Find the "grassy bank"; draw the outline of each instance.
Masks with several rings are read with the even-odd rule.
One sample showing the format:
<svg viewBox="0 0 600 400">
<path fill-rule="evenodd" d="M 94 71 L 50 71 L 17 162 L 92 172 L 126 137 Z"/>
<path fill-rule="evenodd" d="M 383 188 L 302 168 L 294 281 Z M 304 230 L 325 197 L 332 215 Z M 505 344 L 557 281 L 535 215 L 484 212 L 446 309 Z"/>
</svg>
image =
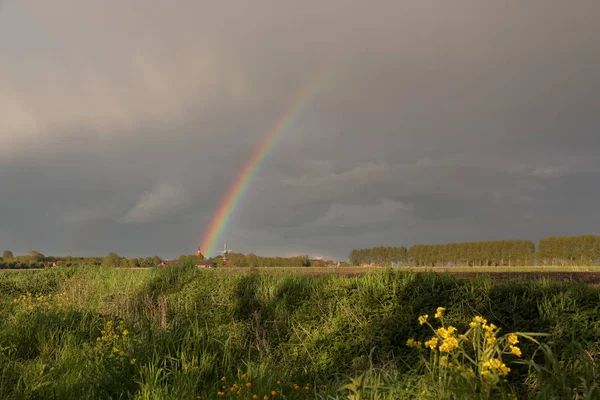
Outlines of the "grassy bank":
<svg viewBox="0 0 600 400">
<path fill-rule="evenodd" d="M 94 267 L 0 275 L 0 398 L 109 398 L 164 399 L 205 398 L 323 398 L 405 398 L 551 398 L 574 398 L 598 398 L 596 357 L 600 349 L 600 290 L 583 284 L 546 281 L 498 282 L 483 277 L 461 281 L 446 275 L 383 270 L 357 277 L 219 273 L 192 268 L 174 267 L 143 271 L 114 270 Z M 477 329 L 488 329 L 503 344 L 509 332 L 546 332 L 549 336 L 519 336 L 519 355 L 495 354 L 511 372 L 498 369 L 492 386 L 481 363 L 472 368 L 473 377 L 442 360 L 440 351 L 406 346 L 407 340 L 428 344 L 441 326 L 456 328 L 457 348 L 448 354 L 453 362 L 469 365 L 468 359 L 478 352 L 473 345 Z M 487 324 L 472 326 L 474 316 L 485 316 Z M 439 306 L 445 307 L 443 318 L 432 318 Z M 428 323 L 420 324 L 418 317 L 429 314 Z"/>
</svg>

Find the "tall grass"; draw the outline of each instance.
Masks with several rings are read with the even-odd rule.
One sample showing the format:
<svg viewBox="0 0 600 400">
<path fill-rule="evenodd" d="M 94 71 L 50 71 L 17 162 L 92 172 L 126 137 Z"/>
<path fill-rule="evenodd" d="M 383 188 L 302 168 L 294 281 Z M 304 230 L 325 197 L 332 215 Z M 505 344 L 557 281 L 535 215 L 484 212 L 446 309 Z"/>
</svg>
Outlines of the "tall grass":
<svg viewBox="0 0 600 400">
<path fill-rule="evenodd" d="M 444 322 L 466 333 L 474 316 L 482 315 L 503 334 L 511 332 L 537 332 L 549 334 L 538 343 L 527 341 L 522 342 L 522 361 L 512 363 L 504 384 L 491 398 L 513 395 L 535 398 L 595 398 L 599 397 L 597 355 L 600 350 L 600 290 L 578 283 L 558 283 L 546 280 L 503 283 L 484 278 L 461 282 L 449 276 L 387 270 L 359 277 L 249 274 L 239 275 L 180 266 L 156 270 L 134 271 L 89 267 L 0 275 L 0 398 L 133 398 L 137 399 L 210 398 L 319 398 L 435 398 L 419 389 L 428 380 L 422 352 L 405 345 L 408 339 L 425 342 L 432 332 L 416 321 L 421 314 L 433 314 L 438 306 L 446 307 Z M 445 385 L 448 391 L 436 391 L 451 399 L 461 395 L 451 391 L 452 385 Z M 13 301 L 23 296 L 32 300 Z"/>
</svg>

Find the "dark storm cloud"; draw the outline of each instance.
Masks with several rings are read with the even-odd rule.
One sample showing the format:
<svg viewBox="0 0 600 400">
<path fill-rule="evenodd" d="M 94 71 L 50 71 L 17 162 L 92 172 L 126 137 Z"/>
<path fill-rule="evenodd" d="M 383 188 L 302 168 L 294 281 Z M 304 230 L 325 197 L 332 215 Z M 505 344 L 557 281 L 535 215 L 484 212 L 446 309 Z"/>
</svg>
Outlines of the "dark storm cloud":
<svg viewBox="0 0 600 400">
<path fill-rule="evenodd" d="M 256 1 L 248 4 L 182 1 L 177 3 L 150 1 L 88 3 L 68 0 L 50 2 L 4 1 L 0 10 L 0 245 L 19 253 L 35 248 L 45 253 L 151 255 L 170 257 L 194 250 L 218 203 L 252 151 L 288 107 L 295 94 L 328 65 L 334 65 L 334 73 L 270 153 L 224 234 L 234 250 L 262 254 L 319 254 L 342 259 L 355 247 L 520 237 L 533 239 L 552 234 L 596 233 L 600 215 L 594 210 L 599 199 L 600 59 L 600 4 L 596 1 L 430 2 L 426 1 L 308 2 Z"/>
</svg>

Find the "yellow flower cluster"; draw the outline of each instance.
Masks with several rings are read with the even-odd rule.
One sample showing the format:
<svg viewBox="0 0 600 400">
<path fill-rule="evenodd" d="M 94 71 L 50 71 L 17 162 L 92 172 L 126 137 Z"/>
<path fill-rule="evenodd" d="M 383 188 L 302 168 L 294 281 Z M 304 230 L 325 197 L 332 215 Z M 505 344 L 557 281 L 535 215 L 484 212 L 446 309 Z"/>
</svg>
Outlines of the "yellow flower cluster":
<svg viewBox="0 0 600 400">
<path fill-rule="evenodd" d="M 406 344 L 410 347 L 419 348 L 422 346 L 422 342 L 414 340 L 415 339 L 409 338 Z"/>
<path fill-rule="evenodd" d="M 129 359 L 129 363 L 133 366 L 136 362 L 136 359 L 131 356 L 131 349 L 134 341 L 130 339 L 129 332 L 126 328 L 124 321 L 120 321 L 116 326 L 112 321 L 107 321 L 103 330 L 101 330 L 101 336 L 96 338 L 96 350 L 102 357 L 117 358 L 121 360 Z"/>
<path fill-rule="evenodd" d="M 30 292 L 13 299 L 13 302 L 22 305 L 25 310 L 34 311 L 45 311 L 56 312 L 63 311 L 69 308 L 71 304 L 66 292 L 44 295 L 40 293 L 34 295 Z"/>
<path fill-rule="evenodd" d="M 423 343 L 412 338 L 406 341 L 407 346 L 419 349 L 428 348 L 431 352 L 425 360 L 430 366 L 430 370 L 440 370 L 453 371 L 462 375 L 468 379 L 472 379 L 478 376 L 490 387 L 499 381 L 500 377 L 506 376 L 510 372 L 510 368 L 503 362 L 501 356 L 505 354 L 513 355 L 518 357 L 523 356 L 520 348 L 516 346 L 519 341 L 517 334 L 513 333 L 498 337 L 499 328 L 481 316 L 475 316 L 469 324 L 469 329 L 464 333 L 459 333 L 455 326 L 444 326 L 444 307 L 437 307 L 434 317 L 440 321 L 442 326 L 436 329 L 430 324 L 427 313 L 418 317 L 419 325 L 428 325 L 434 334 L 431 338 Z"/>
<path fill-rule="evenodd" d="M 240 382 L 239 385 L 236 381 L 229 387 L 225 385 L 221 385 L 221 390 L 217 391 L 217 396 L 223 397 L 228 393 L 233 396 L 246 398 L 250 397 L 253 399 L 258 399 L 259 396 L 255 393 L 252 393 L 253 384 L 251 380 L 247 378 L 247 374 L 241 374 L 241 379 L 246 382 Z M 227 382 L 227 378 L 224 376 L 219 379 L 223 383 Z M 277 391 L 271 390 L 271 395 L 273 396 L 277 395 Z M 268 399 L 269 395 L 264 395 L 263 399 Z"/>
<path fill-rule="evenodd" d="M 445 311 L 445 308 L 443 307 L 438 307 L 434 316 L 437 319 L 442 319 L 443 317 L 443 311 Z"/>
<path fill-rule="evenodd" d="M 492 373 L 502 376 L 506 375 L 510 372 L 510 368 L 507 367 L 500 359 L 493 358 L 488 361 L 484 361 L 482 364 L 481 373 L 482 376 L 486 376 Z"/>
<path fill-rule="evenodd" d="M 432 337 L 431 339 L 425 342 L 425 347 L 432 349 L 430 350 L 435 350 L 439 341 L 437 337 Z"/>
<path fill-rule="evenodd" d="M 423 315 L 418 318 L 420 325 L 427 324 L 434 331 L 435 335 L 425 342 L 423 345 L 431 350 L 439 350 L 440 352 L 449 353 L 453 352 L 459 345 L 459 341 L 457 337 L 457 331 L 456 327 L 452 326 L 447 327 L 443 326 L 435 330 L 428 321 L 428 315 Z M 444 307 L 438 307 L 434 316 L 437 319 L 443 320 Z M 411 338 L 407 342 L 408 346 L 417 348 L 421 347 L 421 343 Z"/>
<path fill-rule="evenodd" d="M 518 357 L 520 357 L 522 354 L 521 349 L 515 346 L 510 346 L 510 353 L 516 355 Z"/>
<path fill-rule="evenodd" d="M 447 337 L 439 347 L 440 352 L 449 353 L 453 352 L 453 351 L 459 347 L 459 343 L 457 338 L 453 337 Z"/>
<path fill-rule="evenodd" d="M 282 384 L 280 380 L 275 381 L 277 386 L 278 387 L 267 390 L 265 394 L 259 394 L 255 388 L 253 383 L 247 376 L 247 374 L 241 374 L 241 380 L 230 385 L 224 385 L 228 378 L 224 376 L 220 378 L 220 388 L 217 392 L 217 396 L 229 398 L 247 398 L 267 400 L 273 400 L 281 397 L 286 399 L 286 391 L 299 391 L 302 389 L 307 393 L 311 391 L 311 385 L 308 383 L 302 386 L 296 383 L 290 384 Z M 324 384 L 320 385 L 320 389 L 324 390 L 328 387 Z"/>
</svg>

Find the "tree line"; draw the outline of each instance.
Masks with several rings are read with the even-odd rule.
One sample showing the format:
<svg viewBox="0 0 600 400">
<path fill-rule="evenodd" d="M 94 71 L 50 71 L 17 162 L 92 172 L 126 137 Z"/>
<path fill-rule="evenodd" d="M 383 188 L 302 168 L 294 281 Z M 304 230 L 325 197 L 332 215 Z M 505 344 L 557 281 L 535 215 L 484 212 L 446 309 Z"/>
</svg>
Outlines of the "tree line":
<svg viewBox="0 0 600 400">
<path fill-rule="evenodd" d="M 376 264 L 383 265 L 447 266 L 516 266 L 539 265 L 594 265 L 600 263 L 600 235 L 581 235 L 564 237 L 550 237 L 539 239 L 537 246 L 531 240 L 511 240 L 468 242 L 441 244 L 418 244 L 410 247 L 400 246 L 396 247 L 386 246 L 352 250 L 349 255 L 350 265 Z M 26 255 L 16 256 L 10 251 L 5 250 L 0 258 L 0 269 L 29 268 L 40 268 L 57 265 L 72 266 L 82 264 L 103 265 L 113 267 L 155 267 L 163 265 L 163 260 L 157 256 L 141 258 L 126 258 L 110 252 L 106 257 L 76 257 L 68 256 L 62 257 L 46 256 L 37 251 L 30 251 Z M 242 267 L 304 267 L 320 265 L 334 265 L 334 261 L 311 261 L 308 256 L 284 257 L 263 257 L 252 254 L 230 253 L 227 257 L 229 266 Z M 177 260 L 181 263 L 196 263 L 205 258 L 201 255 L 183 255 Z M 215 257 L 214 261 L 217 266 L 223 266 L 223 257 Z"/>
<path fill-rule="evenodd" d="M 113 267 L 131 267 L 157 267 L 162 261 L 161 257 L 155 256 L 140 258 L 130 258 L 122 257 L 112 252 L 104 257 L 88 257 L 58 256 L 47 256 L 37 251 L 33 250 L 24 255 L 15 256 L 11 250 L 5 250 L 0 258 L 0 269 L 25 269 L 42 268 L 61 265 L 62 266 L 89 265 L 103 265 Z"/>
<path fill-rule="evenodd" d="M 398 247 L 383 246 L 367 249 L 356 249 L 351 251 L 349 256 L 350 264 L 354 265 L 371 264 L 378 264 L 382 265 L 387 264 L 398 264 L 403 265 L 408 263 L 408 251 L 406 247 L 402 246 Z"/>
<path fill-rule="evenodd" d="M 104 257 L 60 257 L 46 256 L 36 251 L 31 251 L 26 255 L 16 256 L 10 251 L 5 251 L 0 259 L 0 269 L 17 269 L 42 268 L 57 265 L 73 266 L 78 265 L 102 265 L 117 268 L 145 268 L 162 266 L 164 260 L 157 256 L 141 258 L 128 258 L 120 256 L 113 252 Z M 227 265 L 237 267 L 304 267 L 322 265 L 333 265 L 334 261 L 328 260 L 310 260 L 308 256 L 282 257 L 262 257 L 254 254 L 230 253 L 227 256 Z M 206 258 L 201 254 L 197 255 L 182 255 L 176 260 L 166 262 L 166 264 L 178 263 L 188 265 L 196 265 Z M 211 259 L 215 266 L 224 266 L 222 255 Z"/>
<path fill-rule="evenodd" d="M 536 250 L 535 242 L 528 240 L 511 240 L 468 242 L 443 244 L 416 244 L 407 249 L 403 246 L 397 247 L 379 247 L 364 249 L 355 249 L 350 252 L 349 259 L 352 265 L 374 264 L 385 265 L 448 266 L 516 266 L 539 265 L 592 265 L 600 262 L 600 235 L 582 235 L 567 237 L 552 237 L 540 239 Z"/>
<path fill-rule="evenodd" d="M 540 240 L 538 244 L 538 252 L 537 250 L 538 261 L 545 265 L 593 265 L 600 260 L 600 235 L 580 235 L 582 236 L 560 237 L 549 237 Z"/>
<path fill-rule="evenodd" d="M 227 265 L 237 267 L 305 267 L 312 266 L 308 256 L 282 257 L 266 257 L 258 256 L 252 253 L 246 255 L 241 253 L 229 253 L 227 256 Z M 217 261 L 221 260 L 219 257 Z"/>
</svg>

